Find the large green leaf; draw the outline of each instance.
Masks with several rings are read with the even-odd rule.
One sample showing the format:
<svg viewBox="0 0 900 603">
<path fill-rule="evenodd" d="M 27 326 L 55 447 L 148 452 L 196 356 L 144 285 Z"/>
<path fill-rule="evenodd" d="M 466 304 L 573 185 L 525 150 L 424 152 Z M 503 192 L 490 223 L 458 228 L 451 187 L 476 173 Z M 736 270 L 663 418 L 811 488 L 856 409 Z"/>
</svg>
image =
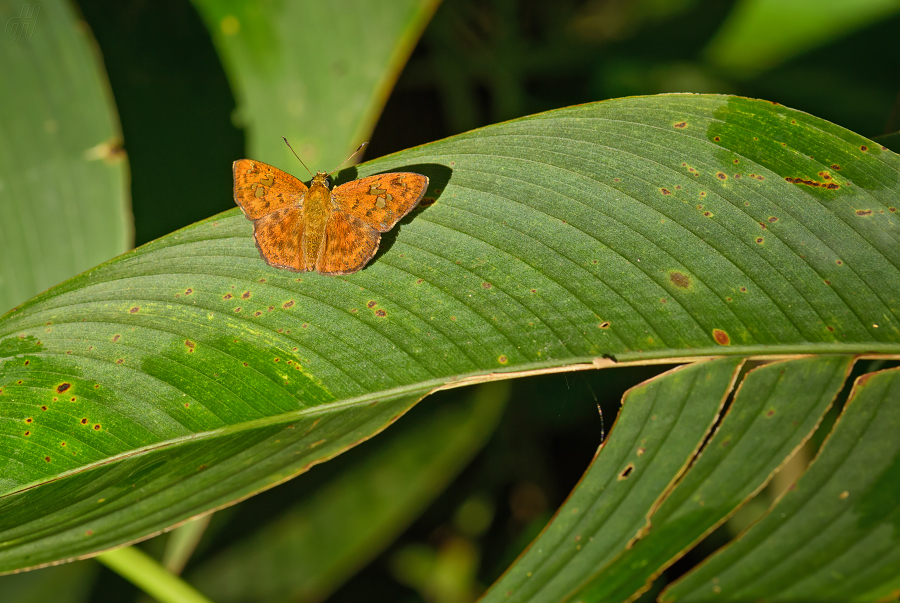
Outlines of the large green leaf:
<svg viewBox="0 0 900 603">
<path fill-rule="evenodd" d="M 624 99 L 560 110 L 475 131 L 359 166 L 359 176 L 405 168 L 431 176 L 431 203 L 384 238 L 381 251 L 366 269 L 343 278 L 290 273 L 265 266 L 252 243 L 250 223 L 235 209 L 144 246 L 40 295 L 0 320 L 0 450 L 4 460 L 0 496 L 0 572 L 87 554 L 146 536 L 289 478 L 382 429 L 430 390 L 508 374 L 612 365 L 614 360 L 644 362 L 662 358 L 830 352 L 900 354 L 900 250 L 896 212 L 900 161 L 895 154 L 835 125 L 771 103 L 731 97 L 674 95 Z"/>
<path fill-rule="evenodd" d="M 131 232 L 127 166 L 117 119 L 103 68 L 90 37 L 67 1 L 55 0 L 34 4 L 0 0 L 0 22 L 4 27 L 0 56 L 5 85 L 0 86 L 0 281 L 0 313 L 67 278 L 125 251 L 131 243 Z"/>
<path fill-rule="evenodd" d="M 849 405 L 819 455 L 806 474 L 773 507 L 765 518 L 664 593 L 666 601 L 878 601 L 895 599 L 900 591 L 900 548 L 896 545 L 900 515 L 900 404 L 900 370 L 896 369 L 866 375 L 857 381 Z"/>
<path fill-rule="evenodd" d="M 207 23 L 230 78 L 238 101 L 238 123 L 247 127 L 249 157 L 276 165 L 298 165 L 280 139 L 286 135 L 310 169 L 330 170 L 338 166 L 371 133 L 397 77 L 440 0 L 385 0 L 374 2 L 363 0 L 270 2 L 195 0 L 196 6 Z"/>
</svg>

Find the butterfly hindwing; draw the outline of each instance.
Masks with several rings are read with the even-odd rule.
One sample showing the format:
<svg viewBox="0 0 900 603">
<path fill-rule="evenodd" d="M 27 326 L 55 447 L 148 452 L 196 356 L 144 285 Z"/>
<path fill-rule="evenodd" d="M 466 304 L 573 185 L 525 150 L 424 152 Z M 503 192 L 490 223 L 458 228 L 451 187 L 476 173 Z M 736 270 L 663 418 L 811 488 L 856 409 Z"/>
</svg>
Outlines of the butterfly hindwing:
<svg viewBox="0 0 900 603">
<path fill-rule="evenodd" d="M 375 230 L 356 216 L 340 211 L 334 211 L 329 219 L 325 229 L 324 244 L 320 252 L 315 268 L 317 272 L 330 275 L 339 275 L 348 274 L 358 271 L 374 256 L 380 241 L 380 234 Z"/>
<path fill-rule="evenodd" d="M 405 172 L 395 172 L 371 176 L 343 184 L 332 190 L 332 198 L 340 210 L 360 219 L 377 231 L 384 232 L 389 230 L 421 201 L 426 191 L 429 181 L 427 177 L 420 174 Z"/>
<path fill-rule="evenodd" d="M 302 250 L 303 228 L 301 209 L 295 207 L 287 207 L 267 214 L 254 221 L 254 239 L 262 257 L 269 265 L 278 268 L 283 268 L 297 272 L 306 271 Z"/>
<path fill-rule="evenodd" d="M 234 187 L 234 199 L 249 219 L 256 220 L 275 211 L 292 206 L 300 207 L 307 189 L 306 185 L 290 174 L 264 163 L 246 159 L 241 159 L 233 163 Z"/>
</svg>

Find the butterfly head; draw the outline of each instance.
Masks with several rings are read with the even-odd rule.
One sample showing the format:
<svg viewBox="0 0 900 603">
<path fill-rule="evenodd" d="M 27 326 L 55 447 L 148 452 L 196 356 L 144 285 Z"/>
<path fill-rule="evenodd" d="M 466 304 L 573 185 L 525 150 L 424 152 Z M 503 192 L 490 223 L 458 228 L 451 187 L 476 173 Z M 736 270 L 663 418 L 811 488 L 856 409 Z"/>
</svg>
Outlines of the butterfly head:
<svg viewBox="0 0 900 603">
<path fill-rule="evenodd" d="M 329 174 L 320 171 L 314 176 L 310 184 L 311 187 L 315 185 L 320 185 L 328 189 L 330 184 L 328 178 Z"/>
</svg>

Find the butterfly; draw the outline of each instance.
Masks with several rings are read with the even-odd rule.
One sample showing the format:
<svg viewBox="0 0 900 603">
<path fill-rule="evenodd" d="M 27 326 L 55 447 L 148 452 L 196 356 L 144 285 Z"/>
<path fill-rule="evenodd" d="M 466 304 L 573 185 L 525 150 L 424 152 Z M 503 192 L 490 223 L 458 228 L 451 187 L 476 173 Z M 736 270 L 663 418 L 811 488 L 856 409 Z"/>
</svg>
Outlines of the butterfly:
<svg viewBox="0 0 900 603">
<path fill-rule="evenodd" d="M 263 260 L 272 267 L 298 272 L 313 271 L 327 275 L 345 275 L 359 271 L 371 260 L 378 248 L 382 232 L 388 231 L 421 201 L 430 182 L 426 176 L 408 171 L 380 174 L 345 183 L 329 190 L 329 173 L 317 172 L 308 186 L 293 176 L 268 164 L 248 159 L 233 162 L 234 200 L 254 226 L 254 240 Z M 351 157 L 361 150 L 365 142 Z"/>
</svg>

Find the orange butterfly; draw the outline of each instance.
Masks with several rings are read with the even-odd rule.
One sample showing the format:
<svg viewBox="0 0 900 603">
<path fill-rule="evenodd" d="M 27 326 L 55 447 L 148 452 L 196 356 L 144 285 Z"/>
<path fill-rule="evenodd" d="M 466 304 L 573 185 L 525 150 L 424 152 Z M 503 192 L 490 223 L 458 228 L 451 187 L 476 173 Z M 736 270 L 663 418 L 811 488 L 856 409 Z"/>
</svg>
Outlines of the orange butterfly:
<svg viewBox="0 0 900 603">
<path fill-rule="evenodd" d="M 263 260 L 271 266 L 296 272 L 313 271 L 328 275 L 343 275 L 357 272 L 371 260 L 379 246 L 381 233 L 389 230 L 421 201 L 430 180 L 421 174 L 405 172 L 379 174 L 346 183 L 329 190 L 328 174 L 318 171 L 308 187 L 292 175 L 264 163 L 243 158 L 233 164 L 235 201 L 254 225 L 254 238 Z"/>
</svg>

